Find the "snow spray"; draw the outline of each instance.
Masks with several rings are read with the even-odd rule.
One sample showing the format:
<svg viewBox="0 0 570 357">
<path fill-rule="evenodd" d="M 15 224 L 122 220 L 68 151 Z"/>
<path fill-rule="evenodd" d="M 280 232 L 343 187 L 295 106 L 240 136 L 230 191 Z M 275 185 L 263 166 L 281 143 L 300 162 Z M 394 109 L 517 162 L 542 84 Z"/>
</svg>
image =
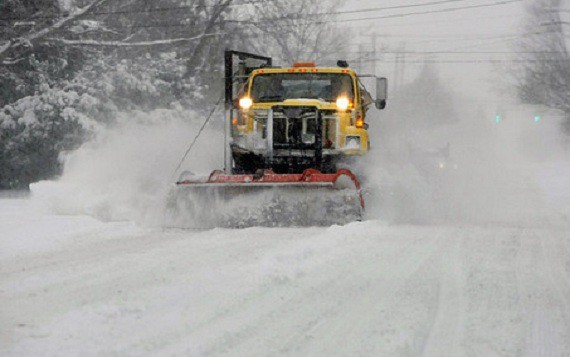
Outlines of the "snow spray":
<svg viewBox="0 0 570 357">
<path fill-rule="evenodd" d="M 548 162 L 557 162 L 556 167 L 562 169 L 558 162 L 563 162 L 570 175 L 567 144 L 565 150 L 560 127 L 561 117 L 549 110 L 530 106 L 525 107 L 513 100 L 505 99 L 481 100 L 453 96 L 453 109 L 443 113 L 438 109 L 438 102 L 429 106 L 421 105 L 412 95 L 396 96 L 402 99 L 392 101 L 385 112 L 379 113 L 378 117 L 370 119 L 372 151 L 363 162 L 361 169 L 365 177 L 367 211 L 368 219 L 380 219 L 396 224 L 488 224 L 534 226 L 558 224 L 563 221 L 563 214 L 554 199 L 562 191 L 563 181 L 544 183 Z M 570 202 L 570 189 L 566 188 L 567 201 Z M 502 121 L 496 120 L 499 110 Z"/>
<path fill-rule="evenodd" d="M 131 220 L 146 225 L 157 225 L 161 222 L 167 193 L 178 177 L 172 175 L 175 168 L 201 124 L 199 115 L 188 111 L 156 110 L 149 113 L 137 112 L 120 114 L 116 124 L 104 129 L 77 150 L 62 156 L 64 163 L 64 172 L 58 180 L 39 182 L 31 186 L 33 200 L 57 214 L 85 214 L 106 221 Z M 182 169 L 191 170 L 197 173 L 207 173 L 223 165 L 223 134 L 209 126 L 193 151 L 183 164 Z"/>
</svg>

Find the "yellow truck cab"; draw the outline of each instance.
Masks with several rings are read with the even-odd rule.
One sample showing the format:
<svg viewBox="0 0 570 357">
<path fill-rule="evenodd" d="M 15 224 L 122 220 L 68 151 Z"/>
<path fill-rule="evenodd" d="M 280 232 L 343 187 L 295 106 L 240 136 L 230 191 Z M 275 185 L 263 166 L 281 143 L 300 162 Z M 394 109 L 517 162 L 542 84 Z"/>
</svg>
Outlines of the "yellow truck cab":
<svg viewBox="0 0 570 357">
<path fill-rule="evenodd" d="M 231 151 L 235 173 L 249 173 L 261 167 L 279 173 L 299 173 L 308 168 L 315 168 L 322 172 L 335 172 L 338 166 L 349 159 L 366 154 L 370 147 L 366 121 L 367 115 L 374 103 L 379 110 L 386 106 L 386 78 L 377 78 L 377 97 L 375 101 L 364 87 L 356 73 L 347 67 L 345 62 L 339 61 L 339 67 L 318 67 L 313 63 L 295 63 L 292 67 L 286 68 L 263 67 L 252 70 L 245 79 L 232 108 Z"/>
</svg>

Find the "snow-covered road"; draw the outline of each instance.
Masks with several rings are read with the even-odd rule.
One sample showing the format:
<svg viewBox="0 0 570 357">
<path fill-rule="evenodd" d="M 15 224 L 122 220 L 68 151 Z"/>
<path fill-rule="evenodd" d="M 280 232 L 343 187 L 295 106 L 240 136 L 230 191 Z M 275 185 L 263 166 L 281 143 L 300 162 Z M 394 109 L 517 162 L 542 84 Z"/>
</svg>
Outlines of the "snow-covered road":
<svg viewBox="0 0 570 357">
<path fill-rule="evenodd" d="M 173 156 L 165 142 L 180 125 L 132 126 L 109 133 L 105 140 L 87 145 L 68 158 L 64 175 L 57 181 L 39 183 L 32 187 L 33 198 L 0 198 L 0 356 L 75 355 L 219 355 L 416 356 L 570 356 L 570 142 L 556 142 L 557 123 L 516 125 L 514 120 L 501 126 L 481 121 L 478 113 L 474 120 L 418 133 L 410 139 L 410 130 L 386 130 L 375 155 L 368 155 L 367 210 L 368 220 L 343 227 L 190 231 L 154 228 L 164 213 L 160 208 Z M 420 154 L 449 143 L 452 169 L 440 170 L 427 155 L 415 155 L 408 147 L 410 140 L 417 144 Z M 204 166 L 215 153 L 206 146 Z M 180 132 L 180 142 L 186 143 L 188 135 Z"/>
<path fill-rule="evenodd" d="M 199 232 L 139 228 L 131 223 L 103 223 L 88 217 L 53 216 L 39 211 L 26 199 L 4 199 L 0 201 L 1 250 L 0 261 L 0 355 L 139 355 L 144 354 L 179 355 L 356 355 L 379 356 L 408 355 L 512 355 L 553 356 L 570 354 L 570 235 L 564 227 L 524 228 L 512 226 L 396 226 L 372 221 L 331 228 L 218 230 Z"/>
</svg>

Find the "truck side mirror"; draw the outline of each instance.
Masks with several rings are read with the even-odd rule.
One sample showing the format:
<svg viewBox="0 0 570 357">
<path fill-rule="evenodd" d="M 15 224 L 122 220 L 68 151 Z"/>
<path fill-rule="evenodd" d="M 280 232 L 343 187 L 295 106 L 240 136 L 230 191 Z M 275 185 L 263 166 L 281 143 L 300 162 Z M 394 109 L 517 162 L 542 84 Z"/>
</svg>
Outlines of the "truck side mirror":
<svg viewBox="0 0 570 357">
<path fill-rule="evenodd" d="M 376 98 L 375 105 L 377 109 L 385 109 L 387 100 L 388 84 L 388 80 L 385 78 L 377 78 L 376 81 Z"/>
</svg>

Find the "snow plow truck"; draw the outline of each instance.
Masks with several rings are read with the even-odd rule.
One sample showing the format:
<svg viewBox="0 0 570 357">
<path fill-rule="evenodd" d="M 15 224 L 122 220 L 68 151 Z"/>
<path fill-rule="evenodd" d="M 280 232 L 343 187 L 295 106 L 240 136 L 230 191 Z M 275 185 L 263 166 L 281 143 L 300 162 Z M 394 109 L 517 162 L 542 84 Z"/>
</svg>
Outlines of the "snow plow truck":
<svg viewBox="0 0 570 357">
<path fill-rule="evenodd" d="M 269 226 L 319 226 L 345 223 L 361 220 L 365 206 L 361 187 L 356 175 L 346 168 L 368 152 L 370 145 L 366 120 L 369 109 L 374 105 L 379 109 L 385 109 L 387 97 L 387 79 L 375 77 L 376 95 L 374 99 L 362 84 L 361 79 L 344 61 L 338 61 L 337 67 L 318 67 L 312 62 L 295 63 L 290 67 L 275 67 L 271 58 L 237 51 L 225 51 L 225 169 L 212 172 L 208 177 L 199 177 L 189 172 L 183 172 L 169 198 L 170 224 L 179 227 L 194 228 Z"/>
</svg>

